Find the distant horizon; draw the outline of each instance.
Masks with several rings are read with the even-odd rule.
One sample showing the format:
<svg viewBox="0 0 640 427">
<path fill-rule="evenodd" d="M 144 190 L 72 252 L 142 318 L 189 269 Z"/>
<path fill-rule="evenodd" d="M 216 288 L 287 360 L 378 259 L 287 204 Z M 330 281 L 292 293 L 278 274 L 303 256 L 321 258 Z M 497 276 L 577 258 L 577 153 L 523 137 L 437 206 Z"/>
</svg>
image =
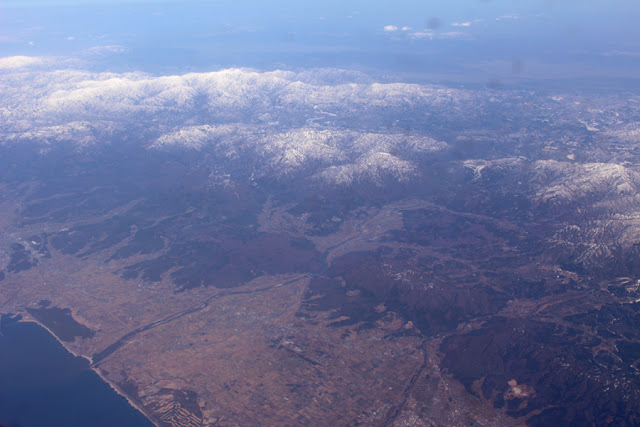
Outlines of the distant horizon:
<svg viewBox="0 0 640 427">
<path fill-rule="evenodd" d="M 251 1 L 242 6 L 227 0 L 178 2 L 169 0 L 158 2 L 144 0 L 111 2 L 95 1 L 57 1 L 45 3 L 35 1 L 4 2 L 2 6 L 0 41 L 1 56 L 58 56 L 97 61 L 97 68 L 139 70 L 162 74 L 239 66 L 266 70 L 330 67 L 433 76 L 437 79 L 464 82 L 520 81 L 570 78 L 633 78 L 640 74 L 640 26 L 636 25 L 636 18 L 640 18 L 640 4 L 620 1 L 609 3 L 604 10 L 598 1 L 577 2 L 529 1 L 524 2 L 459 0 L 454 2 L 384 2 L 336 1 L 305 5 L 285 0 L 268 3 Z M 98 58 L 94 51 L 101 46 L 112 46 L 120 50 L 109 52 L 109 58 Z"/>
</svg>

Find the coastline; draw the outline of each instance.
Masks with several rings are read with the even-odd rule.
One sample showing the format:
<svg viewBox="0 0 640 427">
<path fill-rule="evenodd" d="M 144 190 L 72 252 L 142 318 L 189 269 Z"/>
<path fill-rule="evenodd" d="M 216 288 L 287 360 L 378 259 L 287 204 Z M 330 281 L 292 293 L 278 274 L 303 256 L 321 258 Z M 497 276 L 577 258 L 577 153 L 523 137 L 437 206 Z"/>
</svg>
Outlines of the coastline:
<svg viewBox="0 0 640 427">
<path fill-rule="evenodd" d="M 90 369 L 96 373 L 107 385 L 118 394 L 126 399 L 129 404 L 139 412 L 153 424 L 157 427 L 160 427 L 157 421 L 153 418 L 149 412 L 145 410 L 142 406 L 128 395 L 117 385 L 108 379 L 98 368 L 93 366 L 93 362 L 91 358 L 73 351 L 66 343 L 61 340 L 45 325 L 26 312 L 24 313 L 19 313 L 22 317 L 21 322 L 30 322 L 36 324 L 45 330 L 68 352 L 76 357 L 81 357 L 88 361 L 90 365 Z"/>
</svg>

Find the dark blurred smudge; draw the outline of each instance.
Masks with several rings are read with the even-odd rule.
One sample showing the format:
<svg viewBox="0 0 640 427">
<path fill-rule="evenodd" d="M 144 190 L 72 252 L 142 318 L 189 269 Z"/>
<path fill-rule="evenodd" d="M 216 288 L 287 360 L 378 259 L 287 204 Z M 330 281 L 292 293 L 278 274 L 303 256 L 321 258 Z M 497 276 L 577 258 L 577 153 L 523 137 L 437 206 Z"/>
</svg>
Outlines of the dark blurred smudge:
<svg viewBox="0 0 640 427">
<path fill-rule="evenodd" d="M 431 29 L 432 30 L 437 30 L 441 25 L 441 20 L 437 17 L 433 17 L 428 20 L 427 21 L 427 28 Z"/>
<path fill-rule="evenodd" d="M 512 73 L 514 74 L 518 74 L 522 73 L 524 69 L 524 65 L 522 60 L 518 59 L 517 59 L 512 62 Z"/>
<path fill-rule="evenodd" d="M 495 78 L 491 78 L 487 83 L 487 87 L 491 89 L 499 89 L 502 87 L 502 83 L 499 79 Z"/>
</svg>

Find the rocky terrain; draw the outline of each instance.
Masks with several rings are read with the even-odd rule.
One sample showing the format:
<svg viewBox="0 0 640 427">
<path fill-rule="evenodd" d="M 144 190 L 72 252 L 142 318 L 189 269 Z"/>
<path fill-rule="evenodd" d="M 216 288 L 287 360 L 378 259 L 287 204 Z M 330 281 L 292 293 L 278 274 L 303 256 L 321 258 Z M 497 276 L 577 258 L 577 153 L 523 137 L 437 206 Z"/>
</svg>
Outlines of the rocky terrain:
<svg viewBox="0 0 640 427">
<path fill-rule="evenodd" d="M 0 196 L 0 314 L 20 314 L 47 326 L 69 349 L 92 360 L 93 367 L 160 425 L 637 425 L 640 421 L 640 338 L 636 328 L 640 311 L 640 212 L 638 134 L 640 96 L 635 93 L 573 93 L 381 83 L 360 73 L 325 69 L 300 72 L 233 70 L 175 76 L 92 72 L 47 58 L 6 58 L 1 61 Z"/>
</svg>

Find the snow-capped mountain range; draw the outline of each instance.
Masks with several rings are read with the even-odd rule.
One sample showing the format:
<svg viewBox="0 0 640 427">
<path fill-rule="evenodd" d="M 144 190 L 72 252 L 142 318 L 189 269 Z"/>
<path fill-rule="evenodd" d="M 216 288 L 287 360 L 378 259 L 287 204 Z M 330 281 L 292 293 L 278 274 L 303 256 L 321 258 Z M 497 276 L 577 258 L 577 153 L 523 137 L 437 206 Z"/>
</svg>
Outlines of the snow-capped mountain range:
<svg viewBox="0 0 640 427">
<path fill-rule="evenodd" d="M 616 163 L 611 168 L 629 159 L 629 149 L 618 149 L 623 142 L 626 147 L 638 139 L 637 122 L 627 119 L 637 113 L 637 98 L 623 106 L 620 99 L 599 98 L 585 101 L 569 95 L 540 95 L 532 92 L 451 88 L 440 86 L 403 83 L 378 83 L 358 72 L 330 69 L 261 72 L 243 69 L 227 69 L 213 72 L 166 76 L 156 76 L 140 72 L 122 73 L 86 71 L 71 62 L 49 58 L 11 57 L 0 59 L 0 119 L 0 145 L 32 144 L 42 153 L 61 146 L 84 150 L 99 145 L 132 142 L 152 150 L 183 149 L 200 151 L 226 161 L 251 157 L 259 167 L 257 173 L 285 177 L 301 174 L 332 184 L 345 185 L 357 180 L 380 182 L 384 177 L 402 181 L 418 174 L 422 159 L 445 154 L 460 143 L 477 147 L 486 147 L 484 157 L 498 158 L 519 155 L 532 160 L 575 160 L 577 155 L 593 163 Z M 547 188 L 540 197 L 562 196 L 564 190 Z M 576 129 L 575 134 L 567 138 L 566 129 Z M 549 163 L 541 168 L 552 170 L 553 164 Z"/>
</svg>

